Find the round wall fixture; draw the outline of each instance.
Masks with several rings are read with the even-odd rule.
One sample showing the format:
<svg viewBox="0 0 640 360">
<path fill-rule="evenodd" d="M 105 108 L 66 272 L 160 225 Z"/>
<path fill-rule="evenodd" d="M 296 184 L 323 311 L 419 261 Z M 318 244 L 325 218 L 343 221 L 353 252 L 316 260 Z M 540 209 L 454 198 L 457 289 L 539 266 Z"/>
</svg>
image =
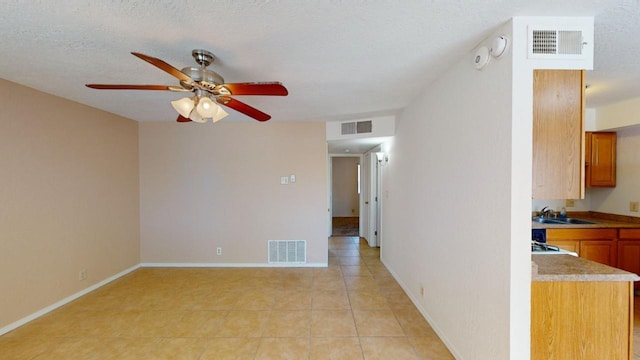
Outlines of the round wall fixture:
<svg viewBox="0 0 640 360">
<path fill-rule="evenodd" d="M 490 59 L 490 52 L 488 48 L 484 46 L 480 48 L 476 52 L 475 56 L 474 61 L 475 68 L 479 70 L 483 68 L 483 67 L 487 65 Z"/>
<path fill-rule="evenodd" d="M 498 36 L 493 40 L 492 45 L 491 51 L 490 51 L 492 56 L 497 58 L 501 56 L 504 52 L 506 49 L 508 41 L 506 36 L 504 35 L 500 35 L 502 36 Z"/>
</svg>

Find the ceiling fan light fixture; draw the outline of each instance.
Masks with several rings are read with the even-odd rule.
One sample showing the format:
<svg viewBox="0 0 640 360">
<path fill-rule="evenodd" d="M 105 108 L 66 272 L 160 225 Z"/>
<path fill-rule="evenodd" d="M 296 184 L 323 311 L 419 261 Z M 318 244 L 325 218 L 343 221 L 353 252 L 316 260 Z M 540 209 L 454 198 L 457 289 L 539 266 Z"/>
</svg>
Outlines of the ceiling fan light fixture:
<svg viewBox="0 0 640 360">
<path fill-rule="evenodd" d="M 186 118 L 189 118 L 195 105 L 194 101 L 190 98 L 186 97 L 181 99 L 173 101 L 171 103 L 174 109 L 182 116 Z"/>
<path fill-rule="evenodd" d="M 198 103 L 195 110 L 199 113 L 202 118 L 213 118 L 217 112 L 219 107 L 208 97 L 202 97 Z"/>
<path fill-rule="evenodd" d="M 229 115 L 222 107 L 215 105 L 219 108 L 218 109 L 215 115 L 212 119 L 213 123 L 223 119 L 224 118 Z"/>
<path fill-rule="evenodd" d="M 205 123 L 207 120 L 206 118 L 202 117 L 200 113 L 196 110 L 198 109 L 194 109 L 191 113 L 189 117 L 189 119 L 195 122 L 201 123 Z"/>
</svg>

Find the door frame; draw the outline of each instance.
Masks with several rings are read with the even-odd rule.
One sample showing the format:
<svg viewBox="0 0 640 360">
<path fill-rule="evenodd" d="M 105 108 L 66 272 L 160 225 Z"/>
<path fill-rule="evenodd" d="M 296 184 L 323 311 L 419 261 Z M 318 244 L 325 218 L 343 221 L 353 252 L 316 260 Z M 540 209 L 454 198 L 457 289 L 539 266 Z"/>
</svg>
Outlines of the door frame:
<svg viewBox="0 0 640 360">
<path fill-rule="evenodd" d="M 345 157 L 358 158 L 361 170 L 364 168 L 362 167 L 364 156 L 363 154 L 334 154 L 328 153 L 328 176 L 327 187 L 328 191 L 327 195 L 328 201 L 328 237 L 331 237 L 332 233 L 332 215 L 333 211 L 332 207 L 333 193 L 333 178 L 332 163 L 334 157 Z M 363 183 L 366 176 L 361 171 L 360 180 L 360 192 L 358 202 L 359 223 L 361 224 L 363 220 L 364 197 L 362 193 L 364 188 Z M 358 237 L 362 236 L 362 228 L 360 225 Z"/>
</svg>

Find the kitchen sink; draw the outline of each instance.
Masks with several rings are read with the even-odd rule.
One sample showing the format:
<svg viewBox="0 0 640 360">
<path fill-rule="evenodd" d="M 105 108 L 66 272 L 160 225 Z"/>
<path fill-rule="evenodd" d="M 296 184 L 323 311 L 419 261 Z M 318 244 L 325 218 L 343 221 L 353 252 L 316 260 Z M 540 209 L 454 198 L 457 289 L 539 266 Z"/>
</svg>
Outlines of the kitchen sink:
<svg viewBox="0 0 640 360">
<path fill-rule="evenodd" d="M 563 219 L 559 219 L 557 220 L 563 221 L 570 224 L 596 224 L 596 222 L 585 220 L 573 218 L 565 218 Z"/>
<path fill-rule="evenodd" d="M 551 218 L 537 217 L 533 217 L 532 220 L 540 223 L 553 224 L 596 224 L 596 222 L 581 219 L 571 218 Z"/>
</svg>

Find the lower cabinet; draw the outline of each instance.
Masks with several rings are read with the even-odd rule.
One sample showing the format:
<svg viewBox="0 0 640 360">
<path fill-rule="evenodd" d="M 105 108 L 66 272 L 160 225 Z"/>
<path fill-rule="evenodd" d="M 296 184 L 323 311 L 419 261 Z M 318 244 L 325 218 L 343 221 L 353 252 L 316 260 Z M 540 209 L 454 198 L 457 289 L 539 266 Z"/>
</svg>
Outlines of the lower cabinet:
<svg viewBox="0 0 640 360">
<path fill-rule="evenodd" d="M 618 252 L 618 262 L 616 267 L 633 273 L 640 274 L 640 229 L 619 229 Z M 636 282 L 636 288 L 640 288 L 640 282 Z"/>
<path fill-rule="evenodd" d="M 617 267 L 618 249 L 618 241 L 616 241 L 618 237 L 618 229 L 577 229 L 574 228 L 570 229 L 547 229 L 547 243 L 554 245 L 566 250 L 576 252 L 580 257 L 601 263 L 610 266 Z"/>
<path fill-rule="evenodd" d="M 630 282 L 598 282 L 594 281 L 576 282 L 534 282 L 532 284 L 531 317 L 531 360 L 568 359 L 632 359 L 633 325 L 633 288 Z"/>
</svg>

